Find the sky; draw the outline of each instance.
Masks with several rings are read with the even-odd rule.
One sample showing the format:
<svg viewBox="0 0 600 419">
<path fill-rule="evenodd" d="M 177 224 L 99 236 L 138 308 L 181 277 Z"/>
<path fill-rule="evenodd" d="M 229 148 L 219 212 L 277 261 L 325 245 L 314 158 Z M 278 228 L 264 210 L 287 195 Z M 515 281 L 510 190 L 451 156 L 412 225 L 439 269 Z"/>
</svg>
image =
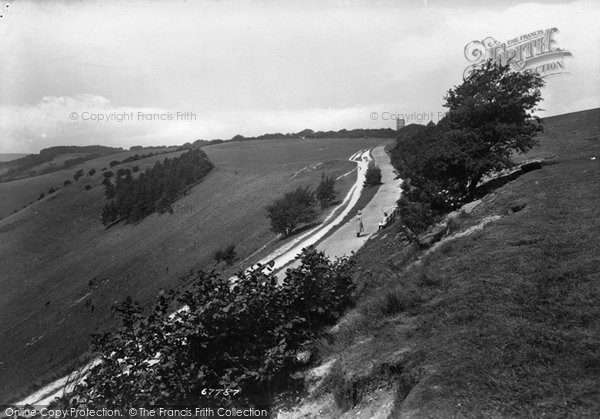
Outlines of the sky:
<svg viewBox="0 0 600 419">
<path fill-rule="evenodd" d="M 540 117 L 600 107 L 600 2 L 593 0 L 528 2 L 467 0 L 459 1 L 225 1 L 138 0 L 102 1 L 35 1 L 15 0 L 0 4 L 0 153 L 34 153 L 48 146 L 101 144 L 111 146 L 179 144 L 198 139 L 230 138 L 237 134 L 249 136 L 275 132 L 296 132 L 306 128 L 317 130 L 395 127 L 394 115 L 404 115 L 406 123 L 436 121 L 443 111 L 443 97 L 448 89 L 461 83 L 467 61 L 464 55 L 465 44 L 491 36 L 501 42 L 541 29 L 557 27 L 556 45 L 573 53 L 565 59 L 566 73 L 547 77 Z"/>
</svg>

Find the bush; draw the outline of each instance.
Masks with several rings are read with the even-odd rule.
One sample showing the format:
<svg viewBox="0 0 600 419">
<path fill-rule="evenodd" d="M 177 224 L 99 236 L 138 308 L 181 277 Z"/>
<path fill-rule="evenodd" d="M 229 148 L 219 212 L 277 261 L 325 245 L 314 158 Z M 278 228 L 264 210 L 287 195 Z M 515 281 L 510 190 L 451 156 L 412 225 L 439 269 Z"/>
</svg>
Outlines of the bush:
<svg viewBox="0 0 600 419">
<path fill-rule="evenodd" d="M 57 190 L 52 187 L 50 187 L 48 191 L 48 194 L 51 194 L 55 192 Z"/>
<path fill-rule="evenodd" d="M 76 172 L 75 173 L 73 177 L 75 181 L 76 181 L 84 175 L 83 170 L 81 169 Z"/>
<path fill-rule="evenodd" d="M 376 186 L 381 184 L 382 175 L 381 170 L 372 160 L 368 166 L 367 173 L 366 171 L 364 186 Z"/>
<path fill-rule="evenodd" d="M 136 165 L 137 166 L 133 166 L 132 168 L 132 172 L 138 172 L 140 171 L 140 167 Z"/>
<path fill-rule="evenodd" d="M 308 223 L 316 219 L 317 213 L 315 208 L 316 200 L 313 192 L 307 187 L 299 187 L 295 190 L 287 193 L 281 198 L 276 200 L 266 208 L 267 215 L 271 222 L 271 227 L 274 232 L 282 234 L 287 238 L 300 223 Z"/>
<path fill-rule="evenodd" d="M 435 220 L 435 214 L 431 209 L 430 205 L 426 202 L 414 202 L 402 197 L 397 201 L 397 214 L 400 216 L 403 229 L 406 234 L 409 241 L 419 243 L 418 235 L 424 232 Z"/>
<path fill-rule="evenodd" d="M 119 165 L 122 162 L 115 160 L 114 160 L 110 162 L 109 165 L 112 169 L 115 166 Z"/>
<path fill-rule="evenodd" d="M 235 244 L 231 244 L 224 248 L 217 250 L 214 255 L 214 260 L 218 263 L 222 262 L 226 262 L 229 266 L 232 264 L 236 257 Z"/>
<path fill-rule="evenodd" d="M 108 177 L 105 177 L 103 181 L 102 180 L 102 184 L 104 187 L 104 193 L 106 198 L 108 199 L 112 199 L 115 197 L 116 191 L 114 186 Z M 107 215 L 113 213 L 111 212 L 107 212 Z M 115 219 L 117 214 L 115 212 Z"/>
<path fill-rule="evenodd" d="M 131 175 L 131 170 L 127 168 L 119 168 L 117 171 L 117 177 L 130 177 Z"/>
<path fill-rule="evenodd" d="M 190 288 L 177 294 L 163 293 L 149 316 L 144 316 L 140 307 L 129 298 L 117 310 L 122 318 L 122 327 L 119 331 L 93 336 L 93 351 L 101 353 L 101 363 L 93 367 L 83 383 L 79 384 L 71 395 L 63 397 L 58 405 L 67 406 L 72 404 L 98 407 L 109 406 L 133 407 L 150 404 L 221 404 L 231 400 L 231 395 L 218 397 L 202 394 L 204 388 L 228 388 L 241 390 L 236 396 L 236 403 L 265 406 L 272 402 L 275 393 L 297 368 L 296 354 L 301 347 L 315 337 L 323 327 L 330 324 L 340 316 L 349 303 L 352 290 L 351 266 L 347 259 L 330 260 L 321 252 L 309 247 L 302 252 L 300 267 L 288 270 L 281 286 L 275 276 L 264 274 L 261 269 L 239 273 L 235 282 L 212 273 L 199 272 Z M 170 307 L 174 301 L 189 308 L 170 315 Z"/>
<path fill-rule="evenodd" d="M 68 186 L 72 184 L 73 183 L 69 180 L 65 180 L 63 183 L 64 186 Z"/>
<path fill-rule="evenodd" d="M 141 157 L 137 154 L 134 155 L 126 158 L 121 162 L 126 163 L 127 163 L 141 159 L 139 158 Z"/>
<path fill-rule="evenodd" d="M 87 191 L 91 189 L 92 188 L 91 185 L 85 185 L 84 189 Z"/>
<path fill-rule="evenodd" d="M 89 170 L 88 175 L 88 176 L 92 176 L 96 173 L 96 169 L 93 168 Z"/>
<path fill-rule="evenodd" d="M 40 199 L 44 198 L 45 194 L 43 193 L 42 193 L 38 196 L 37 200 L 42 200 Z"/>
<path fill-rule="evenodd" d="M 331 176 L 326 176 L 325 173 L 322 173 L 321 180 L 315 191 L 315 195 L 320 204 L 322 208 L 328 207 L 335 199 L 337 194 L 335 190 L 335 179 Z"/>
<path fill-rule="evenodd" d="M 111 171 L 105 171 L 107 172 L 103 172 L 104 179 L 105 178 L 109 178 L 113 176 L 115 174 Z"/>
</svg>

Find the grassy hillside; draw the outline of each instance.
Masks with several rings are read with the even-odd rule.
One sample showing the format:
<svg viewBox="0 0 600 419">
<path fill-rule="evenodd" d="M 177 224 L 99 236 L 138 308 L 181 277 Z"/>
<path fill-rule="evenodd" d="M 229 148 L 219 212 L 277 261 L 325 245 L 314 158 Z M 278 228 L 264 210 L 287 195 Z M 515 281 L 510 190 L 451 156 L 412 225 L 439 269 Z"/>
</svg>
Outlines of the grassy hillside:
<svg viewBox="0 0 600 419">
<path fill-rule="evenodd" d="M 358 252 L 356 278 L 361 292 L 356 308 L 316 345 L 327 375 L 299 411 L 307 417 L 500 417 L 598 417 L 600 407 L 600 222 L 600 109 L 547 118 L 540 144 L 524 158 L 541 157 L 552 159 L 539 170 L 531 171 L 489 193 L 469 214 L 463 212 L 451 225 L 450 237 L 433 250 L 423 251 L 404 242 L 398 224 L 390 225 Z"/>
<path fill-rule="evenodd" d="M 16 153 L 0 153 L 0 162 L 6 162 L 16 160 L 26 156 L 28 154 Z"/>
<path fill-rule="evenodd" d="M 68 168 L 85 161 L 94 159 L 103 156 L 122 152 L 123 148 L 118 148 L 95 145 L 89 146 L 55 146 L 43 149 L 38 154 L 30 154 L 20 158 L 4 162 L 0 162 L 0 181 L 3 182 L 41 175 L 64 168 Z"/>
<path fill-rule="evenodd" d="M 136 154 L 163 153 L 164 149 L 157 148 L 153 149 L 145 149 L 141 151 L 129 151 L 111 154 L 90 160 L 67 169 L 58 170 L 41 175 L 5 182 L 0 182 L 0 220 L 35 202 L 41 193 L 47 194 L 51 186 L 55 189 L 63 188 L 63 184 L 67 180 L 72 182 L 71 187 L 82 190 L 87 183 L 95 187 L 100 184 L 102 180 L 101 169 L 106 168 L 110 171 L 109 162 L 114 160 L 121 161 Z M 154 156 L 144 159 L 124 164 L 118 167 L 128 167 L 139 166 L 141 170 L 153 165 L 158 160 L 170 157 L 178 156 L 181 152 L 174 151 L 169 153 Z M 76 157 L 72 154 L 63 154 L 55 157 L 52 161 L 35 166 L 41 169 L 51 165 L 56 168 L 61 167 L 64 161 Z M 79 170 L 83 170 L 85 175 L 77 181 L 72 176 Z M 92 176 L 87 175 L 92 168 L 97 172 Z"/>
<path fill-rule="evenodd" d="M 310 183 L 315 187 L 323 171 L 337 177 L 356 167 L 346 159 L 359 150 L 380 144 L 382 139 L 362 139 L 259 140 L 209 146 L 204 149 L 215 167 L 206 178 L 173 206 L 174 214 L 153 214 L 136 225 L 119 225 L 105 230 L 99 221 L 98 211 L 105 201 L 98 173 L 93 179 L 84 178 L 0 221 L 0 286 L 3 290 L 0 297 L 0 400 L 14 399 L 34 385 L 68 372 L 79 355 L 86 351 L 90 333 L 112 327 L 117 319 L 112 306 L 129 295 L 144 304 L 153 301 L 158 290 L 180 286 L 178 278 L 194 269 L 212 266 L 212 254 L 219 248 L 234 242 L 241 261 L 275 238 L 269 227 L 264 208 L 271 200 L 295 186 Z M 64 173 L 58 172 L 1 185 L 14 188 L 15 196 L 40 186 L 41 179 L 46 179 L 45 189 L 68 177 L 81 167 L 101 169 L 108 161 L 89 161 Z M 337 186 L 342 194 L 349 189 L 351 176 Z M 86 182 L 93 186 L 88 192 L 82 188 Z M 142 160 L 133 164 L 154 164 L 150 161 Z M 121 160 L 120 155 L 110 155 L 109 159 Z"/>
</svg>

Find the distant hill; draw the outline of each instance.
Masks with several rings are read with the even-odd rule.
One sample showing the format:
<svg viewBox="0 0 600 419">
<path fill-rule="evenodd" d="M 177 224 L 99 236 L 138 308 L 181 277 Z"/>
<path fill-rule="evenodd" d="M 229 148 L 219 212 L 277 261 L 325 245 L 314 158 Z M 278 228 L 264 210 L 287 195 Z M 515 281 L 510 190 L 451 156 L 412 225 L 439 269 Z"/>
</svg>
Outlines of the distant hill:
<svg viewBox="0 0 600 419">
<path fill-rule="evenodd" d="M 22 157 L 0 162 L 0 182 L 4 182 L 47 173 L 74 166 L 85 161 L 106 155 L 124 151 L 122 148 L 118 148 L 95 145 L 89 146 L 56 146 L 43 149 L 37 154 L 30 154 Z M 55 164 L 50 164 L 61 156 L 67 156 L 67 158 L 61 159 Z"/>
<path fill-rule="evenodd" d="M 210 145 L 226 142 L 235 142 L 255 140 L 293 139 L 321 139 L 344 138 L 351 139 L 364 138 L 396 138 L 397 132 L 390 128 L 385 128 L 369 129 L 360 128 L 350 130 L 342 129 L 338 131 L 314 131 L 311 129 L 307 129 L 294 133 L 270 133 L 257 136 L 247 137 L 238 134 L 228 140 L 217 139 L 209 140 L 198 140 L 191 144 L 195 147 L 204 147 Z M 189 143 L 183 145 L 185 148 Z"/>
<path fill-rule="evenodd" d="M 28 154 L 20 153 L 0 153 L 0 163 L 3 162 L 13 161 L 14 160 L 19 159 L 26 156 Z"/>
</svg>

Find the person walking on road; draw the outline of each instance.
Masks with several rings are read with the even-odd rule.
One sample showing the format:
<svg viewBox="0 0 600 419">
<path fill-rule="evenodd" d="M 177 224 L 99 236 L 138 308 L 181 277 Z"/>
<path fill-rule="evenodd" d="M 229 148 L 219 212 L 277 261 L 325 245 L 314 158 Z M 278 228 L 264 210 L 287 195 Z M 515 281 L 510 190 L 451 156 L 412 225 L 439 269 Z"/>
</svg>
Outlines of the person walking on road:
<svg viewBox="0 0 600 419">
<path fill-rule="evenodd" d="M 364 231 L 364 227 L 362 217 L 362 211 L 359 210 L 356 218 L 357 224 L 357 237 L 361 237 L 360 236 Z"/>
</svg>

